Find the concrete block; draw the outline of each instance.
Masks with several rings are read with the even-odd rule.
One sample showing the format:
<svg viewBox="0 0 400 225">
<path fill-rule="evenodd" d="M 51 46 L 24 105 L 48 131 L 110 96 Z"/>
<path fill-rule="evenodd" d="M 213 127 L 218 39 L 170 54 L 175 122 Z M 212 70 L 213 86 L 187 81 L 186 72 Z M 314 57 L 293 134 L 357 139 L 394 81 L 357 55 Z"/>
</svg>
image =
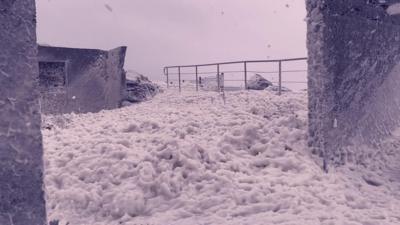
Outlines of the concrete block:
<svg viewBox="0 0 400 225">
<path fill-rule="evenodd" d="M 38 63 L 37 59 L 35 0 L 2 0 L 0 4 L 0 225 L 46 225 L 46 215 L 43 185 L 43 157 L 41 129 L 41 118 L 39 108 L 39 95 L 37 86 L 38 76 Z"/>
<path fill-rule="evenodd" d="M 308 21 L 309 81 L 309 143 L 315 153 L 320 155 L 324 158 L 325 166 L 330 162 L 337 165 L 350 161 L 358 162 L 364 157 L 369 157 L 363 151 L 362 145 L 372 146 L 379 149 L 379 143 L 400 124 L 400 69 L 400 16 L 387 12 L 400 0 L 307 0 Z"/>
<path fill-rule="evenodd" d="M 53 77 L 50 83 L 53 85 L 41 85 L 42 113 L 49 114 L 71 113 L 72 112 L 78 113 L 97 112 L 104 109 L 113 109 L 117 108 L 121 105 L 123 97 L 123 92 L 125 88 L 125 78 L 124 63 L 126 51 L 126 47 L 121 47 L 108 51 L 93 49 L 82 49 L 57 47 L 39 46 L 40 76 Z M 61 80 L 64 80 L 64 86 L 59 85 Z"/>
</svg>

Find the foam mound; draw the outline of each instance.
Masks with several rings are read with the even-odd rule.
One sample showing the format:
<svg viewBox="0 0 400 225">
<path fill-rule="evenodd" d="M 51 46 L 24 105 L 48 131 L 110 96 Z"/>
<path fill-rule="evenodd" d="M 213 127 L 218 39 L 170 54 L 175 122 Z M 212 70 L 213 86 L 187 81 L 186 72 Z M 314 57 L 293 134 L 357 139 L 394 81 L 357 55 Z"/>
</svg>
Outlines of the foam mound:
<svg viewBox="0 0 400 225">
<path fill-rule="evenodd" d="M 384 181 L 381 185 L 372 185 L 359 175 L 356 167 L 344 167 L 340 170 L 327 174 L 322 171 L 315 156 L 310 155 L 306 142 L 307 118 L 307 93 L 289 92 L 279 97 L 273 91 L 243 91 L 226 93 L 225 103 L 218 93 L 210 92 L 196 92 L 184 91 L 180 95 L 174 90 L 167 90 L 150 101 L 115 110 L 83 115 L 65 115 L 61 117 L 45 117 L 49 125 L 43 129 L 45 152 L 45 178 L 49 220 L 59 220 L 60 225 L 112 225 L 155 224 L 159 225 L 194 224 L 277 224 L 292 225 L 296 224 L 319 225 L 342 224 L 354 225 L 381 224 L 400 224 L 400 201 L 395 186 Z"/>
</svg>

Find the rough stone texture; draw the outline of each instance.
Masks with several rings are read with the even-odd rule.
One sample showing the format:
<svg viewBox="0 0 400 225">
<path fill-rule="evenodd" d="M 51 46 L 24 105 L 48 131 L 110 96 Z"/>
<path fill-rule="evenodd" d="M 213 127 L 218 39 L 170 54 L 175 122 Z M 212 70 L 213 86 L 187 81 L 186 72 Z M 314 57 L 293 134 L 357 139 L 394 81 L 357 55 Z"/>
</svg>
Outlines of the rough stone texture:
<svg viewBox="0 0 400 225">
<path fill-rule="evenodd" d="M 65 64 L 65 86 L 58 86 L 60 78 L 52 79 L 54 86 L 41 86 L 42 112 L 46 114 L 54 114 L 76 112 L 76 113 L 97 112 L 104 109 L 113 109 L 121 106 L 125 85 L 125 73 L 123 69 L 126 51 L 126 47 L 121 47 L 108 51 L 92 49 L 82 49 L 39 46 L 39 60 L 42 66 L 40 67 L 41 75 L 54 73 L 54 67 L 50 64 L 56 64 L 61 62 Z M 58 77 L 64 73 L 58 71 Z M 58 85 L 55 89 L 54 84 Z"/>
<path fill-rule="evenodd" d="M 35 0 L 1 0 L 0 5 L 0 112 L 0 225 L 46 225 L 46 215 L 43 186 L 43 161 L 42 138 L 40 130 L 41 118 L 39 108 L 37 85 L 38 70 L 36 38 Z"/>
<path fill-rule="evenodd" d="M 150 99 L 160 92 L 160 87 L 156 84 L 152 82 L 146 77 L 143 75 L 137 75 L 137 76 L 133 78 L 132 75 L 126 82 L 126 90 L 124 100 L 125 101 L 132 103 L 137 103 L 145 101 Z"/>
<path fill-rule="evenodd" d="M 400 124 L 400 69 L 400 16 L 390 16 L 386 11 L 387 7 L 400 1 L 396 0 L 381 1 L 375 0 L 307 0 L 308 20 L 309 82 L 309 143 L 313 148 L 315 152 L 324 157 L 325 167 L 329 161 L 339 164 L 349 161 L 359 162 L 369 155 L 360 148 L 356 151 L 348 151 L 350 145 L 359 146 L 363 144 L 378 147 L 381 140 Z"/>
</svg>

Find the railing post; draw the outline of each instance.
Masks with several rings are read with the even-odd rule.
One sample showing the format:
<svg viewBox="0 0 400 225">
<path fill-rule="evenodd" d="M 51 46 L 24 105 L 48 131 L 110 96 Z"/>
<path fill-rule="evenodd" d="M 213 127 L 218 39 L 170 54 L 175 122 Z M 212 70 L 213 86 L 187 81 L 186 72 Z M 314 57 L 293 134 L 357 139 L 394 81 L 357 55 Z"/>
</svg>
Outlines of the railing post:
<svg viewBox="0 0 400 225">
<path fill-rule="evenodd" d="M 279 89 L 278 94 L 281 95 L 282 87 L 282 61 L 279 61 Z"/>
<path fill-rule="evenodd" d="M 199 87 L 198 80 L 198 66 L 195 66 L 195 70 L 196 80 L 196 91 L 198 91 L 198 85 Z"/>
<path fill-rule="evenodd" d="M 181 92 L 181 68 L 179 65 L 178 70 L 179 87 L 179 92 Z"/>
<path fill-rule="evenodd" d="M 220 92 L 224 92 L 224 84 L 225 86 L 224 82 L 225 78 L 224 80 L 224 73 L 221 73 L 219 79 L 220 79 L 220 83 L 222 80 L 222 84 L 221 82 L 220 85 Z"/>
<path fill-rule="evenodd" d="M 217 91 L 220 92 L 220 66 L 221 65 L 217 64 Z"/>
<path fill-rule="evenodd" d="M 169 78 L 168 67 L 165 68 L 167 83 L 167 88 L 169 88 Z"/>
<path fill-rule="evenodd" d="M 249 89 L 248 88 L 247 83 L 247 62 L 244 62 L 244 76 L 245 90 Z"/>
</svg>

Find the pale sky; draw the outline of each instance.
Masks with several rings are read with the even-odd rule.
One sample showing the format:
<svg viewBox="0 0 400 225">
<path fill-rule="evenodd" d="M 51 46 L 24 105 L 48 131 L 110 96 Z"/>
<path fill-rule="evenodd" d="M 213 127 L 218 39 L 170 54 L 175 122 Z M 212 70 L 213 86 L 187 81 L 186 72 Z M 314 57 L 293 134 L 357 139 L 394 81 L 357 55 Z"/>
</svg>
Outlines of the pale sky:
<svg viewBox="0 0 400 225">
<path fill-rule="evenodd" d="M 110 49 L 123 45 L 128 46 L 128 54 L 126 59 L 125 68 L 135 70 L 154 79 L 162 79 L 162 68 L 167 65 L 178 65 L 208 63 L 238 60 L 271 59 L 297 57 L 306 57 L 306 24 L 304 20 L 306 15 L 305 0 L 37 0 L 38 36 L 38 42 L 55 46 L 69 47 Z"/>
</svg>

